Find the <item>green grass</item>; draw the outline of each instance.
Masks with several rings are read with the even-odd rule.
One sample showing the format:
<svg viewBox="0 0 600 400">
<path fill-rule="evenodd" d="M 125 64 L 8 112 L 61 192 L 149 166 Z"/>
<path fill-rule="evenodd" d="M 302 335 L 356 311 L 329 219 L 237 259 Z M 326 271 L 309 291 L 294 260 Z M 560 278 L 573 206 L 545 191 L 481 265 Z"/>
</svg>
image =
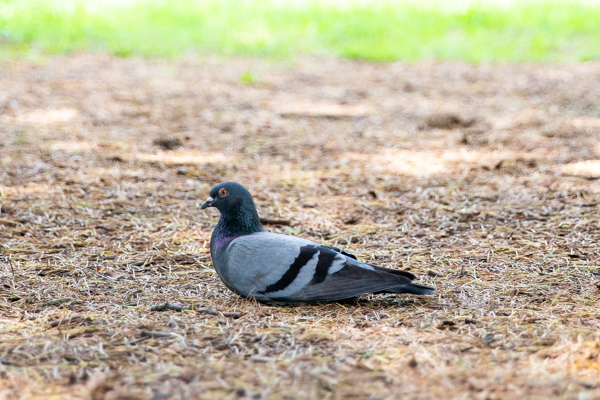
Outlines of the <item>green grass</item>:
<svg viewBox="0 0 600 400">
<path fill-rule="evenodd" d="M 0 0 L 0 46 L 5 52 L 64 53 L 87 51 L 107 51 L 118 56 L 136 55 L 177 57 L 190 53 L 263 56 L 287 59 L 298 54 L 331 55 L 355 59 L 416 61 L 424 58 L 444 60 L 460 59 L 472 62 L 499 61 L 533 61 L 556 62 L 589 60 L 600 58 L 600 3 L 570 1 L 516 1 L 504 6 L 474 1 L 462 2 L 462 6 L 453 10 L 441 0 L 417 1 L 374 0 L 370 2 L 299 0 L 159 0 L 131 1 L 129 5 L 101 4 L 100 0 Z"/>
</svg>

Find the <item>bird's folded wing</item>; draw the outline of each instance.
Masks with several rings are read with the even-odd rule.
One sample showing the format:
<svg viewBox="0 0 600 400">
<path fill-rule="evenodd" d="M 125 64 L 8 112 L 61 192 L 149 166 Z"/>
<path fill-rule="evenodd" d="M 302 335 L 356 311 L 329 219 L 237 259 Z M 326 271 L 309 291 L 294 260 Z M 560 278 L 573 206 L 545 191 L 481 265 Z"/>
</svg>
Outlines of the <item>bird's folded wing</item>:
<svg viewBox="0 0 600 400">
<path fill-rule="evenodd" d="M 391 270 L 362 263 L 341 253 L 336 248 L 320 245 L 300 238 L 264 232 L 236 238 L 228 249 L 228 260 L 230 285 L 235 287 L 244 295 L 252 295 L 259 299 L 278 299 L 294 301 L 329 301 L 349 298 L 372 292 L 384 291 L 410 283 L 414 276 L 406 271 Z"/>
<path fill-rule="evenodd" d="M 335 273 L 329 274 L 323 282 L 317 284 L 304 286 L 300 292 L 294 294 L 292 300 L 299 301 L 332 301 L 356 297 L 368 293 L 395 291 L 404 285 L 410 285 L 411 279 L 403 276 L 390 273 L 383 269 L 374 269 L 365 268 L 370 266 L 360 263 L 352 263 L 348 262 L 345 266 Z"/>
<path fill-rule="evenodd" d="M 284 298 L 298 292 L 305 286 L 322 282 L 328 274 L 339 271 L 346 263 L 347 258 L 339 253 L 310 241 L 295 237 L 264 232 L 240 237 L 231 242 L 227 250 L 227 270 L 223 277 L 227 284 L 234 287 L 244 295 L 253 295 L 259 299 L 268 298 Z"/>
<path fill-rule="evenodd" d="M 394 270 L 380 267 L 365 263 L 359 262 L 357 264 L 358 266 L 367 267 L 367 270 L 371 268 L 378 271 L 390 273 L 397 275 L 400 275 L 412 280 L 417 277 L 409 272 L 400 270 Z M 347 252 L 339 248 L 331 246 L 324 246 L 347 257 L 358 261 L 357 257 L 353 254 Z M 354 261 L 349 260 L 351 264 Z"/>
</svg>

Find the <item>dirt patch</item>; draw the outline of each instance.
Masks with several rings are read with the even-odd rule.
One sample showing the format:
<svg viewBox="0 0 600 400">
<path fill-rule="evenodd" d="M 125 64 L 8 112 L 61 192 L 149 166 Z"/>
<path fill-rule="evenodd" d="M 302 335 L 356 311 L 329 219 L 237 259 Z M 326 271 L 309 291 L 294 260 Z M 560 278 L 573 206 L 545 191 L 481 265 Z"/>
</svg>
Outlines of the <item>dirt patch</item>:
<svg viewBox="0 0 600 400">
<path fill-rule="evenodd" d="M 181 147 L 182 143 L 180 139 L 179 138 L 169 137 L 164 137 L 162 138 L 158 138 L 153 141 L 154 144 L 160 146 L 162 149 L 167 150 L 172 150 Z"/>
<path fill-rule="evenodd" d="M 435 113 L 425 117 L 423 129 L 452 129 L 462 127 L 470 127 L 476 122 L 476 118 L 464 118 L 456 114 L 448 113 Z"/>
<path fill-rule="evenodd" d="M 600 119 L 600 63 L 566 65 L 551 69 L 536 65 L 374 64 L 308 59 L 293 67 L 249 60 L 172 62 L 81 56 L 50 58 L 42 66 L 21 61 L 2 61 L 0 76 L 0 399 L 52 398 L 133 399 L 225 398 L 302 399 L 591 398 L 599 397 L 599 287 L 600 185 L 598 178 Z M 238 298 L 219 281 L 211 266 L 207 243 L 219 214 L 199 209 L 213 185 L 225 180 L 237 180 L 251 189 L 268 229 L 339 246 L 374 264 L 410 270 L 425 284 L 437 287 L 436 296 L 370 296 L 351 303 L 277 308 Z M 240 81 L 247 70 L 261 78 L 251 85 Z"/>
</svg>

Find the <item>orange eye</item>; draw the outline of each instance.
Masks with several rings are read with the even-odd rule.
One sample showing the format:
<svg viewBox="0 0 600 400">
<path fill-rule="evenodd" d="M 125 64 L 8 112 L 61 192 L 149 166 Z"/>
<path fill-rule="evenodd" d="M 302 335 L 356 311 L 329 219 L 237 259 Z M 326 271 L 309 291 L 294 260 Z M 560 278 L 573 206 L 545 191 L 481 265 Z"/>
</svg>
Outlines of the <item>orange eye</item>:
<svg viewBox="0 0 600 400">
<path fill-rule="evenodd" d="M 223 188 L 219 191 L 219 194 L 222 196 L 226 196 L 228 193 L 227 189 Z"/>
</svg>

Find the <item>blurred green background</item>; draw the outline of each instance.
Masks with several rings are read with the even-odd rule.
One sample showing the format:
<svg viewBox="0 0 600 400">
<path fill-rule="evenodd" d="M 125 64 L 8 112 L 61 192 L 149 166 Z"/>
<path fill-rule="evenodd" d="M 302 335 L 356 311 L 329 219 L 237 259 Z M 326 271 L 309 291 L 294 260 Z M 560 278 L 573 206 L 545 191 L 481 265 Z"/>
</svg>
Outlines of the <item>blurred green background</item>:
<svg viewBox="0 0 600 400">
<path fill-rule="evenodd" d="M 123 0 L 0 0 L 0 53 L 4 56 L 100 51 L 123 57 L 135 55 L 146 56 L 179 57 L 189 54 L 240 55 L 288 59 L 300 55 L 320 55 L 380 61 L 415 61 L 425 59 L 448 60 L 461 59 L 469 62 L 514 61 L 570 62 L 598 59 L 600 55 L 600 1 L 461 1 L 453 2 L 437 0 L 422 1 L 362 0 L 337 1 L 295 0 Z"/>
</svg>

